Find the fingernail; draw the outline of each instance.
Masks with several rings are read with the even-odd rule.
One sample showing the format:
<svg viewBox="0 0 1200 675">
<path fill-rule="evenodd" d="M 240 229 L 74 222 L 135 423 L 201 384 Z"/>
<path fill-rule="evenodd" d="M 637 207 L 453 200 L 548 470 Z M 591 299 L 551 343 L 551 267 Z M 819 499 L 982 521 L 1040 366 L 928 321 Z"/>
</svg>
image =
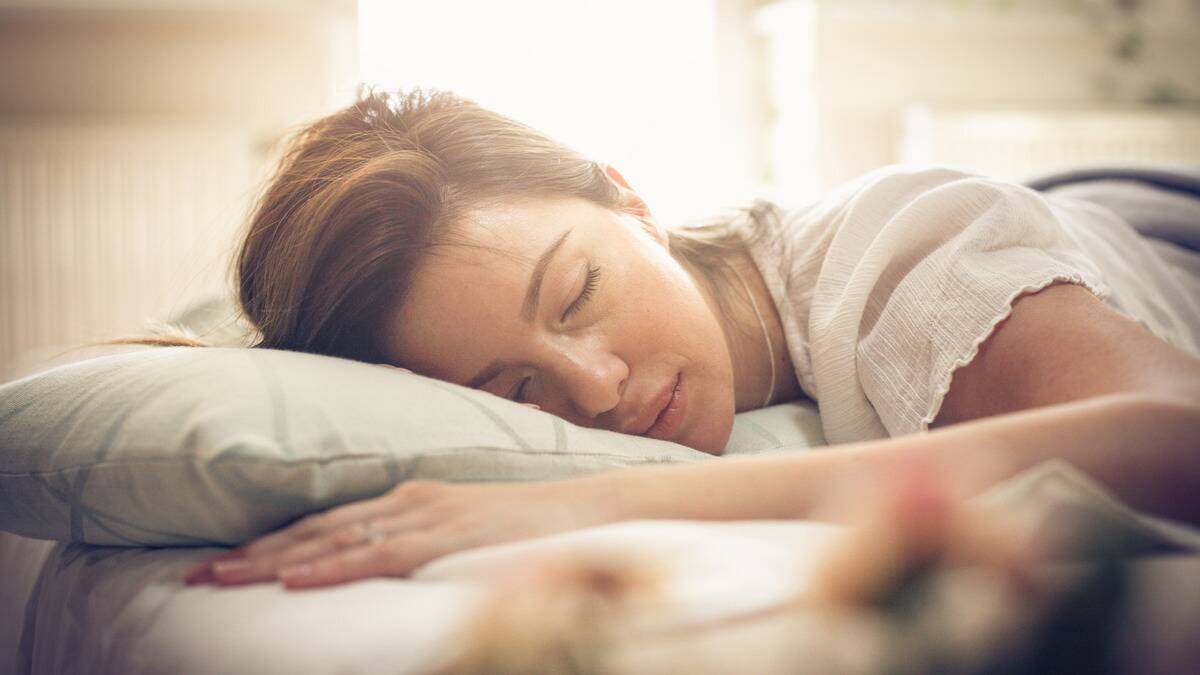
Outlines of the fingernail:
<svg viewBox="0 0 1200 675">
<path fill-rule="evenodd" d="M 253 562 L 246 560 L 234 560 L 217 561 L 213 563 L 212 568 L 213 573 L 218 577 L 236 576 L 250 571 L 253 567 Z"/>
<path fill-rule="evenodd" d="M 293 581 L 301 581 L 309 577 L 313 574 L 313 569 L 311 564 L 300 564 L 284 568 L 279 572 L 278 577 L 286 583 Z"/>
<path fill-rule="evenodd" d="M 390 364 L 379 364 L 399 371 L 403 373 L 407 373 L 411 374 L 413 371 L 409 369 L 397 366 Z"/>
<path fill-rule="evenodd" d="M 529 407 L 536 410 L 540 410 L 541 409 L 539 405 L 532 403 L 522 403 L 522 405 Z"/>
<path fill-rule="evenodd" d="M 227 552 L 223 554 L 207 558 L 184 569 L 183 574 L 184 583 L 189 585 L 205 583 L 210 583 L 216 580 L 214 574 L 214 565 L 220 562 L 240 559 L 245 557 L 246 553 L 244 549 L 239 548 Z"/>
</svg>

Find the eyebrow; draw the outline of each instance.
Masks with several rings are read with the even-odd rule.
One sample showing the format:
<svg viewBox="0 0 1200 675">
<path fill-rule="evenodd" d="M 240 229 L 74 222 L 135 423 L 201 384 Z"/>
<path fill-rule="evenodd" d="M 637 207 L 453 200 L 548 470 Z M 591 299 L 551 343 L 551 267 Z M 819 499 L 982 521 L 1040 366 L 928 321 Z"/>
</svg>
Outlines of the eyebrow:
<svg viewBox="0 0 1200 675">
<path fill-rule="evenodd" d="M 540 299 L 540 293 L 545 275 L 554 256 L 571 233 L 574 228 L 570 228 L 565 231 L 542 253 L 534 267 L 526 294 L 521 314 L 522 318 L 528 323 L 532 325 Z"/>
<path fill-rule="evenodd" d="M 521 313 L 522 320 L 531 325 L 534 321 L 537 308 L 540 302 L 540 293 L 546 273 L 555 254 L 562 246 L 574 228 L 568 228 L 553 241 L 540 256 L 534 266 L 524 300 Z M 468 382 L 467 386 L 471 388 L 478 388 L 498 375 L 508 365 L 500 360 L 495 360 Z"/>
</svg>

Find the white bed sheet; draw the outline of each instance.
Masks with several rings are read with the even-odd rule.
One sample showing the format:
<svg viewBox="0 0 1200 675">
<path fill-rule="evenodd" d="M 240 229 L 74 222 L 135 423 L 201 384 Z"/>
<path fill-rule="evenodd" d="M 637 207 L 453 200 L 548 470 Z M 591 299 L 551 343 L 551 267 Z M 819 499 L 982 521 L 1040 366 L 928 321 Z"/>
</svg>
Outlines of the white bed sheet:
<svg viewBox="0 0 1200 675">
<path fill-rule="evenodd" d="M 631 556 L 659 567 L 665 584 L 655 624 L 688 626 L 773 606 L 803 590 L 814 568 L 843 534 L 839 527 L 802 521 L 695 522 L 691 521 L 634 521 L 468 551 L 431 562 L 409 579 L 375 579 L 311 591 L 285 591 L 277 583 L 228 588 L 182 585 L 182 569 L 219 549 L 161 549 L 105 547 L 38 541 L 0 533 L 0 672 L 198 675 L 236 673 L 389 673 L 399 675 L 430 673 L 460 654 L 472 612 L 479 607 L 497 570 L 547 555 Z M 1126 508 L 1065 465 L 1047 464 L 992 490 L 977 501 L 984 508 L 1021 509 L 1039 516 L 1028 521 L 1033 531 L 1065 509 L 1082 510 L 1101 518 L 1145 553 L 1166 545 L 1177 552 L 1171 555 L 1145 555 L 1136 570 L 1145 591 L 1136 612 L 1146 620 L 1131 629 L 1129 654 L 1162 654 L 1165 667 L 1138 660 L 1138 670 L 1169 673 L 1183 659 L 1200 656 L 1193 635 L 1200 627 L 1200 554 L 1198 532 L 1148 519 Z M 764 625 L 763 630 L 684 636 L 682 647 L 668 656 L 705 654 L 698 662 L 704 672 L 737 672 L 757 658 L 767 673 L 773 645 L 785 635 Z M 670 661 L 660 672 L 672 672 Z"/>
<path fill-rule="evenodd" d="M 279 673 L 427 673 L 459 654 L 465 627 L 492 571 L 517 559 L 565 551 L 584 554 L 636 555 L 663 564 L 668 582 L 666 612 L 685 622 L 781 601 L 800 587 L 804 573 L 834 539 L 837 529 L 823 524 L 767 521 L 714 523 L 641 520 L 452 555 L 425 566 L 411 579 L 372 579 L 331 588 L 288 592 L 276 583 L 233 588 L 182 585 L 182 569 L 219 549 L 157 549 L 104 547 L 37 541 L 6 534 L 0 540 L 0 560 L 13 561 L 18 573 L 5 575 L 4 638 L 0 664 L 16 673 L 176 674 Z"/>
</svg>

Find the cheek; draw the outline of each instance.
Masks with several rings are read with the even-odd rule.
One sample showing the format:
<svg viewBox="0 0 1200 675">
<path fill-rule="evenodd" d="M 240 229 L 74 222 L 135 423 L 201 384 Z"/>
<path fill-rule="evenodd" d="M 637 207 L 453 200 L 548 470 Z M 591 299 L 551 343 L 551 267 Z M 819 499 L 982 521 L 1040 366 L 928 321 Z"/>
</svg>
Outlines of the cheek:
<svg viewBox="0 0 1200 675">
<path fill-rule="evenodd" d="M 734 419 L 734 405 L 730 388 L 717 386 L 703 388 L 703 400 L 696 400 L 698 404 L 689 412 L 690 426 L 679 440 L 683 444 L 709 454 L 720 455 L 731 435 Z"/>
<path fill-rule="evenodd" d="M 722 331 L 711 314 L 706 314 L 707 321 L 698 321 L 694 327 L 693 338 L 696 342 L 691 373 L 692 385 L 688 390 L 693 402 L 689 414 L 689 427 L 679 442 L 710 454 L 720 454 L 731 435 L 735 411 L 734 387 L 732 365 Z"/>
</svg>

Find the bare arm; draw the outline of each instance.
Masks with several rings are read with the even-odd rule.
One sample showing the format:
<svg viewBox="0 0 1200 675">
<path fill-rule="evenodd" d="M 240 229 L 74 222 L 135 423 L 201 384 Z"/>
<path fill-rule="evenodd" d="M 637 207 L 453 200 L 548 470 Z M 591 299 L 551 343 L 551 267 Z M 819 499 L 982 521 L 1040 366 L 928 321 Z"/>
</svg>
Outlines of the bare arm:
<svg viewBox="0 0 1200 675">
<path fill-rule="evenodd" d="M 1110 394 L 1146 393 L 1200 404 L 1200 361 L 1167 344 L 1133 321 L 1112 310 L 1085 289 L 1072 284 L 1060 284 L 1018 299 L 1010 317 L 999 325 L 972 362 L 956 372 L 934 427 Z"/>
<path fill-rule="evenodd" d="M 813 508 L 829 486 L 854 473 L 873 472 L 882 475 L 909 465 L 938 466 L 953 472 L 956 466 L 973 467 L 961 474 L 960 488 L 973 492 L 1050 458 L 1062 458 L 1104 483 L 1132 505 L 1167 516 L 1200 523 L 1200 405 L 1145 393 L 1109 395 L 959 424 L 927 434 L 834 447 L 826 451 L 727 459 L 715 470 L 708 464 L 648 468 L 632 474 L 611 473 L 585 478 L 624 502 L 622 509 L 641 517 L 715 519 L 798 518 L 813 517 Z M 678 491 L 661 488 L 672 483 L 686 485 L 690 497 L 682 500 Z M 631 480 L 646 484 L 645 489 L 631 489 Z"/>
<path fill-rule="evenodd" d="M 933 432 L 840 446 L 821 451 L 726 459 L 716 462 L 629 469 L 570 480 L 497 484 L 402 483 L 384 496 L 316 514 L 237 550 L 226 566 L 198 565 L 187 574 L 190 581 L 235 584 L 280 578 L 290 587 L 320 586 L 369 576 L 403 575 L 430 560 L 455 551 L 625 519 L 644 518 L 735 519 L 814 517 L 817 500 L 846 474 L 886 474 L 914 463 L 946 468 L 971 467 L 959 488 L 971 492 L 1049 458 L 1062 458 L 1102 482 L 1135 507 L 1200 523 L 1200 363 L 1110 310 L 1083 289 L 1063 284 L 1020 299 L 971 364 L 956 373 Z"/>
<path fill-rule="evenodd" d="M 974 360 L 956 373 L 931 433 L 836 447 L 826 451 L 800 455 L 727 459 L 716 472 L 705 466 L 657 468 L 692 486 L 704 498 L 667 504 L 652 490 L 626 490 L 626 499 L 642 500 L 630 507 L 636 512 L 667 517 L 722 518 L 807 517 L 822 487 L 852 470 L 885 472 L 901 464 L 916 462 L 946 468 L 969 467 L 963 478 L 976 484 L 963 487 L 978 489 L 1047 459 L 1062 458 L 1102 482 L 1135 507 L 1200 523 L 1200 361 L 1183 353 L 1104 305 L 1084 288 L 1063 283 L 1017 300 L 1012 315 L 996 329 Z M 668 480 L 666 476 L 642 475 L 647 481 Z M 617 480 L 616 476 L 602 476 L 596 480 Z M 981 474 L 972 467 L 987 467 Z"/>
</svg>

